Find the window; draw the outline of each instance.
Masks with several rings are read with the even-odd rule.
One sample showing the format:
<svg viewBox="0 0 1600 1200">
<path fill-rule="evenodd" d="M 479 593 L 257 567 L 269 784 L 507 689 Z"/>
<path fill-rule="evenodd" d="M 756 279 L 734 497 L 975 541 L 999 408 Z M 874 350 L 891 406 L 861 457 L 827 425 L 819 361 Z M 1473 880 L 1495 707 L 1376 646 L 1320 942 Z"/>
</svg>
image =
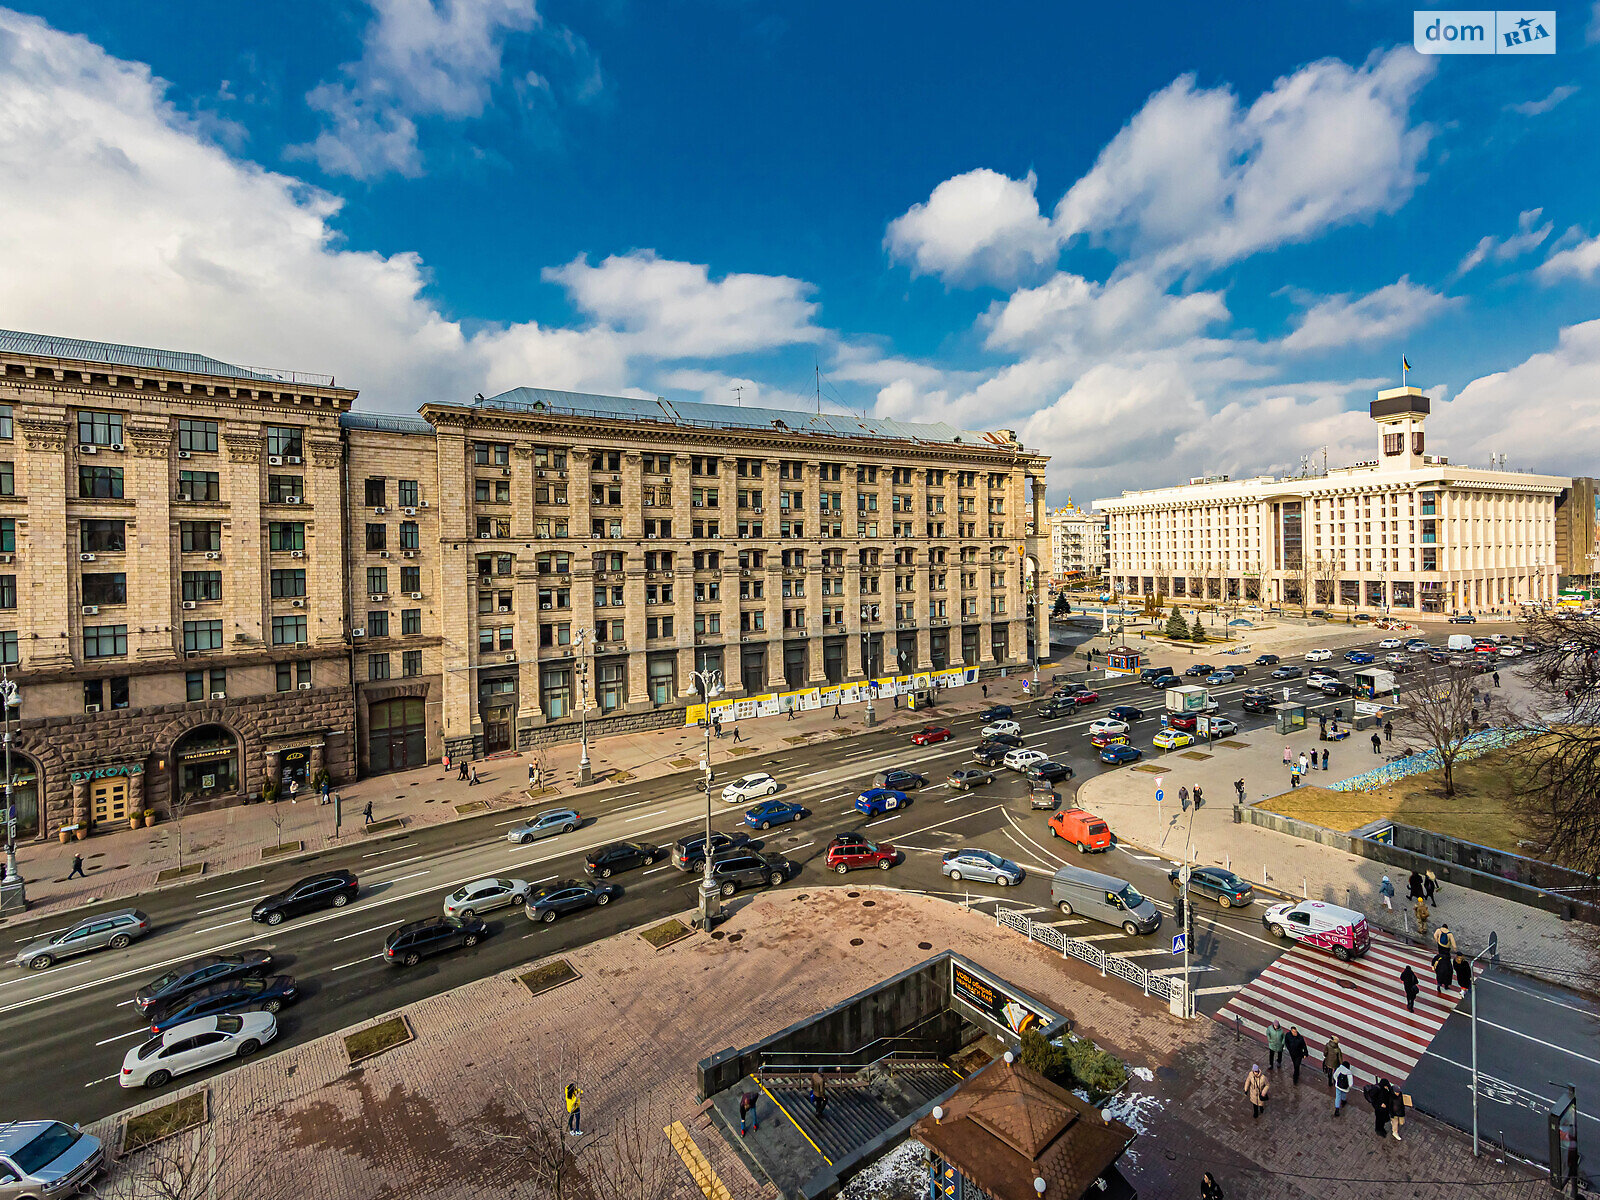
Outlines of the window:
<svg viewBox="0 0 1600 1200">
<path fill-rule="evenodd" d="M 266 426 L 267 452 L 269 456 L 275 456 L 299 458 L 303 456 L 303 430 L 297 427 Z"/>
<path fill-rule="evenodd" d="M 14 610 L 17 606 L 16 575 L 0 575 L 0 610 Z"/>
<path fill-rule="evenodd" d="M 0 439 L 9 440 L 14 439 L 13 410 L 11 405 L 0 405 Z"/>
<path fill-rule="evenodd" d="M 714 456 L 695 455 L 690 457 L 691 475 L 717 475 L 719 468 L 718 459 Z"/>
<path fill-rule="evenodd" d="M 302 615 L 291 615 L 287 616 L 272 616 L 272 644 L 277 645 L 298 644 L 307 642 L 307 632 L 306 617 Z"/>
<path fill-rule="evenodd" d="M 84 626 L 82 634 L 83 655 L 85 659 L 94 659 L 119 656 L 125 656 L 127 652 L 127 625 L 106 625 L 104 626 Z"/>
<path fill-rule="evenodd" d="M 219 472 L 203 471 L 181 470 L 179 474 L 179 482 L 178 493 L 179 497 L 198 502 L 214 502 L 220 499 Z"/>
<path fill-rule="evenodd" d="M 509 503 L 511 498 L 510 491 L 510 480 L 503 479 L 476 479 L 474 486 L 474 501 L 480 503 Z"/>
<path fill-rule="evenodd" d="M 187 672 L 185 677 L 186 681 L 186 700 L 190 702 L 206 700 L 206 676 L 204 670 Z"/>
<path fill-rule="evenodd" d="M 186 653 L 220 649 L 222 645 L 222 623 L 219 619 L 205 621 L 188 621 L 183 623 L 183 647 Z"/>
<path fill-rule="evenodd" d="M 388 637 L 389 633 L 389 614 L 387 610 L 369 610 L 367 614 L 367 637 L 372 638 Z"/>
<path fill-rule="evenodd" d="M 306 594 L 306 573 L 304 568 L 276 569 L 270 571 L 271 597 L 275 599 L 290 598 L 303 598 Z M 210 573 L 215 575 L 218 581 L 219 596 L 205 598 L 212 599 L 220 598 L 220 573 Z M 185 573 L 187 579 L 189 573 Z"/>
<path fill-rule="evenodd" d="M 120 520 L 86 519 L 80 522 L 80 548 L 82 552 L 99 553 L 122 553 L 125 549 L 125 523 Z M 14 537 L 0 545 L 0 550 L 14 552 Z M 8 519 L 5 523 L 14 529 L 14 521 Z"/>
<path fill-rule="evenodd" d="M 312 671 L 311 662 L 307 660 L 275 663 L 276 687 L 279 692 L 294 690 L 303 685 L 309 685 L 312 681 Z"/>
<path fill-rule="evenodd" d="M 19 648 L 18 635 L 16 631 L 0 631 L 0 662 L 10 665 L 17 665 L 19 661 Z"/>
<path fill-rule="evenodd" d="M 422 654 L 420 650 L 402 652 L 402 675 L 406 677 L 414 677 L 422 675 Z"/>
<path fill-rule="evenodd" d="M 79 498 L 100 499 L 123 499 L 123 469 L 119 467 L 79 465 Z"/>
<path fill-rule="evenodd" d="M 369 594 L 384 594 L 388 592 L 386 567 L 369 567 L 366 572 L 367 590 Z"/>
<path fill-rule="evenodd" d="M 401 613 L 401 634 L 406 635 L 415 635 L 421 633 L 421 609 L 403 609 Z"/>
<path fill-rule="evenodd" d="M 90 410 L 83 410 L 78 413 L 78 443 L 100 446 L 108 446 L 123 443 L 123 416 L 119 413 Z"/>
<path fill-rule="evenodd" d="M 403 507 L 418 507 L 420 503 L 420 489 L 418 480 L 399 479 L 397 483 L 397 503 Z"/>
<path fill-rule="evenodd" d="M 713 612 L 703 614 L 697 613 L 694 618 L 694 633 L 699 634 L 720 634 L 720 614 Z"/>
<path fill-rule="evenodd" d="M 102 709 L 106 708 L 117 709 L 129 707 L 129 679 L 126 675 L 104 679 L 85 680 L 84 685 L 84 703 L 86 712 L 93 706 Z"/>
<path fill-rule="evenodd" d="M 387 525 L 379 523 L 368 523 L 366 527 L 366 550 L 371 551 L 380 551 L 387 548 Z"/>
<path fill-rule="evenodd" d="M 221 550 L 221 522 L 188 522 L 180 522 L 180 547 L 183 552 L 216 552 Z"/>
<path fill-rule="evenodd" d="M 268 475 L 268 503 L 283 503 L 296 502 L 303 499 L 303 476 Z"/>
<path fill-rule="evenodd" d="M 367 659 L 368 671 L 368 679 L 373 681 L 386 679 L 390 678 L 390 657 L 387 653 L 369 654 Z"/>
<path fill-rule="evenodd" d="M 648 617 L 646 622 L 647 626 L 647 638 L 669 637 L 673 636 L 674 620 L 673 616 L 663 616 L 661 617 Z"/>
<path fill-rule="evenodd" d="M 10 461 L 0 462 L 0 495 L 9 496 L 15 496 L 15 478 L 14 463 Z"/>
<path fill-rule="evenodd" d="M 623 700 L 623 692 L 625 681 L 625 664 L 613 662 L 597 663 L 595 672 L 596 682 L 596 698 L 602 712 L 611 712 L 621 707 Z"/>
<path fill-rule="evenodd" d="M 218 424 L 214 421 L 180 418 L 178 422 L 178 450 L 193 453 L 215 453 L 218 449 Z"/>
<path fill-rule="evenodd" d="M 490 465 L 503 467 L 509 465 L 510 444 L 475 442 L 473 446 L 474 465 L 486 466 Z"/>
<path fill-rule="evenodd" d="M 126 573 L 108 573 L 86 574 L 82 577 L 82 604 L 87 605 L 122 605 L 127 603 Z"/>
<path fill-rule="evenodd" d="M 655 474 L 666 475 L 671 473 L 671 455 L 660 453 L 646 453 L 641 455 L 642 471 L 646 474 Z"/>
<path fill-rule="evenodd" d="M 402 566 L 400 573 L 400 591 L 407 593 L 421 593 L 420 568 L 416 566 Z"/>
<path fill-rule="evenodd" d="M 304 522 L 269 522 L 269 551 L 288 551 L 303 550 L 305 545 Z"/>
<path fill-rule="evenodd" d="M 562 646 L 570 644 L 570 624 L 563 622 L 559 623 L 544 623 L 540 625 L 540 646 Z"/>
<path fill-rule="evenodd" d="M 366 478 L 365 483 L 365 506 L 370 507 L 381 507 L 386 505 L 386 480 L 382 478 Z"/>
<path fill-rule="evenodd" d="M 420 543 L 419 523 L 412 521 L 403 521 L 400 525 L 400 545 L 403 550 L 418 550 Z"/>
<path fill-rule="evenodd" d="M 567 453 L 565 448 L 558 447 L 536 446 L 534 452 L 534 466 L 539 469 L 548 469 L 565 470 L 567 466 Z"/>
</svg>

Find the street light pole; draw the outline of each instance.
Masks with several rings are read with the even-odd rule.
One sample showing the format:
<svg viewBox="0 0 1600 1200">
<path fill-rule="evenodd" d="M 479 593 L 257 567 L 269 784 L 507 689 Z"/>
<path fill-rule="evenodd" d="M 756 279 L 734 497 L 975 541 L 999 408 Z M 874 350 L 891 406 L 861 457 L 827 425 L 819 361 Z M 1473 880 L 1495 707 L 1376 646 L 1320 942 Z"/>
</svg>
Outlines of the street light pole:
<svg viewBox="0 0 1600 1200">
<path fill-rule="evenodd" d="M 20 874 L 16 854 L 16 812 L 13 794 L 12 741 L 11 716 L 18 692 L 17 685 L 9 679 L 4 664 L 0 664 L 0 703 L 4 708 L 3 718 L 5 823 L 6 843 L 6 874 L 4 890 L 0 892 L 0 910 L 10 909 L 13 896 L 22 909 L 26 908 L 25 886 Z"/>
<path fill-rule="evenodd" d="M 592 782 L 592 774 L 586 730 L 588 658 L 588 647 L 587 630 L 579 629 L 575 636 L 580 654 L 577 666 L 580 689 L 580 729 L 581 755 L 577 782 L 579 786 L 589 786 Z"/>
<path fill-rule="evenodd" d="M 862 633 L 862 640 L 867 692 L 866 717 L 866 727 L 873 727 L 875 723 L 874 695 L 875 693 L 871 633 Z"/>
<path fill-rule="evenodd" d="M 706 802 L 706 814 L 703 875 L 700 885 L 700 916 L 704 928 L 708 930 L 720 916 L 719 892 L 712 878 L 712 809 L 711 788 L 712 782 L 711 753 L 712 724 L 709 700 L 723 690 L 721 672 L 716 670 L 700 670 L 690 673 L 693 685 L 701 700 L 705 730 L 705 745 L 701 764 Z"/>
</svg>

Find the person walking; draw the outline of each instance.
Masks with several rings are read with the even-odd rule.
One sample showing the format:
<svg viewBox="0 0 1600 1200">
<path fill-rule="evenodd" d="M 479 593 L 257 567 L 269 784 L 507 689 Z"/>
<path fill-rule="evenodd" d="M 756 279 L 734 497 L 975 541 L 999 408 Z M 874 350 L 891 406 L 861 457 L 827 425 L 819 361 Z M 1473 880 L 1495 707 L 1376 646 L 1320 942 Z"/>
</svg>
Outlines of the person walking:
<svg viewBox="0 0 1600 1200">
<path fill-rule="evenodd" d="M 1298 1086 L 1301 1063 L 1308 1053 L 1307 1043 L 1297 1027 L 1292 1025 L 1284 1042 L 1292 1064 L 1292 1082 Z"/>
<path fill-rule="evenodd" d="M 833 720 L 837 721 L 837 720 L 841 719 L 841 702 L 836 701 L 833 716 Z"/>
<path fill-rule="evenodd" d="M 1400 975 L 1401 984 L 1406 997 L 1407 1012 L 1415 1012 L 1414 1006 L 1420 990 L 1419 982 L 1415 972 L 1409 963 L 1403 969 Z"/>
<path fill-rule="evenodd" d="M 1197 811 L 1203 804 L 1202 788 L 1197 784 L 1193 790 L 1193 805 Z"/>
<path fill-rule="evenodd" d="M 1344 1057 L 1337 1036 L 1330 1035 L 1325 1045 L 1322 1063 L 1329 1088 L 1333 1087 L 1333 1075 L 1336 1068 L 1344 1062 Z"/>
<path fill-rule="evenodd" d="M 759 1132 L 759 1121 L 756 1114 L 757 1098 L 756 1093 L 747 1091 L 741 1094 L 739 1103 L 740 1121 L 741 1125 L 740 1132 L 741 1136 L 745 1136 L 749 1127 Z"/>
<path fill-rule="evenodd" d="M 986 700 L 988 693 L 987 684 L 982 684 L 982 697 Z"/>
<path fill-rule="evenodd" d="M 574 1081 L 566 1085 L 564 1096 L 567 1114 L 568 1134 L 576 1136 L 582 1136 L 580 1110 L 582 1091 Z"/>
<path fill-rule="evenodd" d="M 1437 948 L 1449 954 L 1453 953 L 1457 949 L 1456 942 L 1448 924 L 1442 923 L 1434 935 L 1433 939 Z"/>
<path fill-rule="evenodd" d="M 1291 765 L 1290 772 L 1290 776 L 1291 788 L 1298 788 L 1300 781 L 1300 772 L 1297 765 Z"/>
<path fill-rule="evenodd" d="M 1201 1185 L 1201 1200 L 1224 1200 L 1224 1193 L 1214 1176 L 1208 1171 L 1203 1174 Z"/>
<path fill-rule="evenodd" d="M 457 777 L 458 781 L 464 781 L 468 779 L 469 765 L 468 760 L 462 759 L 458 764 L 458 772 Z"/>
<path fill-rule="evenodd" d="M 1379 893 L 1385 910 L 1392 912 L 1395 889 L 1389 878 L 1385 873 L 1382 877 L 1379 887 Z"/>
<path fill-rule="evenodd" d="M 1287 1032 L 1275 1018 L 1267 1033 L 1267 1044 L 1269 1052 L 1269 1069 L 1281 1068 L 1287 1035 Z"/>
<path fill-rule="evenodd" d="M 1388 1135 L 1388 1114 L 1387 1093 L 1382 1085 L 1384 1081 L 1380 1080 L 1366 1087 L 1363 1093 L 1374 1111 L 1374 1131 L 1377 1136 L 1383 1137 Z"/>
<path fill-rule="evenodd" d="M 1329 768 L 1329 750 L 1325 747 L 1321 752 L 1321 768 L 1325 773 Z"/>
<path fill-rule="evenodd" d="M 481 782 L 476 767 L 474 766 L 471 771 L 471 776 L 469 782 L 469 786 L 478 786 Z"/>
<path fill-rule="evenodd" d="M 1385 720 L 1383 727 L 1384 741 L 1392 741 L 1393 729 L 1393 725 L 1391 720 Z"/>
<path fill-rule="evenodd" d="M 1353 1074 L 1349 1064 L 1342 1061 L 1333 1073 L 1334 1103 L 1333 1114 L 1335 1118 L 1339 1117 L 1347 1096 L 1353 1085 Z"/>
<path fill-rule="evenodd" d="M 1244 1083 L 1244 1091 L 1253 1111 L 1253 1119 L 1258 1119 L 1263 1112 L 1270 1090 L 1269 1081 L 1258 1065 L 1252 1065 Z"/>
<path fill-rule="evenodd" d="M 1422 877 L 1419 871 L 1413 870 L 1408 877 L 1408 899 L 1414 901 L 1424 896 L 1424 885 Z"/>
<path fill-rule="evenodd" d="M 1492 676 L 1494 688 L 1501 688 L 1501 682 L 1499 672 L 1495 671 Z"/>
<path fill-rule="evenodd" d="M 1414 914 L 1420 936 L 1428 936 L 1429 910 L 1424 898 L 1419 895 L 1414 902 Z"/>
<path fill-rule="evenodd" d="M 1405 1121 L 1405 1104 L 1403 1095 L 1388 1081 L 1384 1080 L 1383 1085 L 1386 1095 L 1385 1106 L 1388 1114 L 1391 1134 L 1395 1141 L 1402 1140 L 1400 1131 Z"/>
<path fill-rule="evenodd" d="M 321 785 L 320 792 L 320 803 L 325 806 L 331 802 L 331 783 L 329 779 L 324 779 Z"/>
<path fill-rule="evenodd" d="M 735 725 L 733 736 L 733 739 L 736 744 L 741 741 L 741 732 L 739 727 Z"/>
<path fill-rule="evenodd" d="M 1293 760 L 1293 754 L 1292 749 L 1289 745 L 1285 745 L 1283 753 L 1283 764 L 1287 766 L 1291 765 Z"/>
<path fill-rule="evenodd" d="M 1303 751 L 1298 758 L 1299 773 L 1304 776 L 1308 771 L 1307 763 L 1307 756 Z"/>
<path fill-rule="evenodd" d="M 86 878 L 86 874 L 83 867 L 83 859 L 81 854 L 75 854 L 72 861 L 71 870 L 66 878 L 69 880 L 74 877 L 81 877 Z"/>
<path fill-rule="evenodd" d="M 1462 990 L 1464 999 L 1470 992 L 1473 982 L 1471 963 L 1464 955 L 1458 952 L 1454 959 L 1454 971 L 1457 984 Z"/>
<path fill-rule="evenodd" d="M 1245 803 L 1246 795 L 1246 787 L 1245 782 L 1242 778 L 1234 782 L 1238 802 L 1241 806 Z"/>
<path fill-rule="evenodd" d="M 815 1117 L 820 1120 L 824 1116 L 826 1105 L 826 1082 L 820 1071 L 813 1071 L 810 1077 L 811 1097 L 813 1104 Z"/>
<path fill-rule="evenodd" d="M 1444 997 L 1445 989 L 1451 986 L 1453 977 L 1453 965 L 1450 954 L 1440 948 L 1433 957 L 1432 966 L 1436 981 L 1436 989 L 1439 996 Z"/>
<path fill-rule="evenodd" d="M 1437 896 L 1439 883 L 1435 874 L 1430 868 L 1423 876 L 1423 886 L 1426 899 L 1430 905 L 1437 906 L 1439 902 Z"/>
<path fill-rule="evenodd" d="M 721 716 L 713 716 L 712 723 L 713 734 L 715 738 L 720 740 L 722 734 L 721 723 Z"/>
<path fill-rule="evenodd" d="M 363 811 L 364 824 L 369 825 L 373 823 L 373 803 L 370 799 L 365 805 Z"/>
<path fill-rule="evenodd" d="M 1381 755 L 1381 750 L 1382 744 L 1381 739 L 1378 733 L 1374 732 L 1371 739 L 1372 748 L 1375 756 Z"/>
</svg>

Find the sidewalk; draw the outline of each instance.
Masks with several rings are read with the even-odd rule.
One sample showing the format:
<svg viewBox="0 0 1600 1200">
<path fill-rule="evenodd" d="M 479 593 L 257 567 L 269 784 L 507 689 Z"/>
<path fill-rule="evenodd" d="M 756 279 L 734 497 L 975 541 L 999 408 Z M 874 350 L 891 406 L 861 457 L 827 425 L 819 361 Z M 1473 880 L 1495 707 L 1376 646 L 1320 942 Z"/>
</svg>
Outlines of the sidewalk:
<svg viewBox="0 0 1600 1200">
<path fill-rule="evenodd" d="M 577 741 L 542 747 L 545 792 L 531 800 L 525 789 L 535 752 L 509 753 L 473 763 L 481 782 L 476 787 L 436 763 L 414 770 L 370 777 L 342 787 L 342 831 L 334 832 L 334 807 L 320 805 L 315 793 L 302 792 L 296 801 L 237 806 L 192 815 L 183 820 L 184 862 L 205 861 L 208 876 L 261 865 L 264 851 L 300 841 L 302 855 L 363 839 L 363 809 L 370 801 L 377 824 L 398 820 L 407 832 L 496 810 L 571 805 L 581 810 L 587 796 L 614 793 L 618 787 L 697 768 L 705 742 L 702 728 L 682 726 L 590 741 L 590 759 L 595 781 L 588 789 L 576 786 L 581 749 Z M 18 845 L 19 866 L 28 888 L 29 910 L 23 919 L 85 904 L 143 894 L 158 888 L 157 874 L 178 864 L 176 825 L 165 821 L 149 829 L 112 828 L 79 843 L 28 842 Z M 730 724 L 712 744 L 712 766 L 718 780 L 728 780 L 744 772 L 739 762 L 800 745 L 852 737 L 865 731 L 865 705 L 844 706 L 837 721 L 833 709 L 742 720 L 737 744 Z M 913 729 L 979 710 L 992 703 L 1019 703 L 1024 697 L 1022 674 L 941 692 L 944 701 L 931 710 L 917 711 L 885 701 L 875 706 L 876 728 Z M 67 880 L 74 854 L 82 854 L 87 878 Z M 1043 668 L 1041 680 L 1066 670 Z M 265 861 L 292 859 L 291 852 Z"/>
</svg>

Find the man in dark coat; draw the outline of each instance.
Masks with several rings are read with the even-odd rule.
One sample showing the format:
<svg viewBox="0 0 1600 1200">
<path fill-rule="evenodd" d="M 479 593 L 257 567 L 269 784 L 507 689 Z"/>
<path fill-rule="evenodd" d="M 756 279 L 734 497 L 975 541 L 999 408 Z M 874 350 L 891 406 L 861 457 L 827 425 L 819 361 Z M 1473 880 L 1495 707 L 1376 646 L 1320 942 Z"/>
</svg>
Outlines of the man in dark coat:
<svg viewBox="0 0 1600 1200">
<path fill-rule="evenodd" d="M 1405 993 L 1408 1012 L 1414 1012 L 1414 1005 L 1420 990 L 1417 977 L 1409 962 L 1401 972 L 1400 979 Z"/>
<path fill-rule="evenodd" d="M 1473 979 L 1471 964 L 1462 953 L 1456 953 L 1454 961 L 1454 971 L 1457 984 L 1463 991 L 1464 996 L 1471 991 Z"/>
<path fill-rule="evenodd" d="M 1285 1042 L 1285 1047 L 1291 1059 L 1292 1065 L 1292 1082 L 1298 1086 L 1301 1063 L 1308 1051 L 1307 1043 L 1296 1025 L 1291 1027 Z"/>
<path fill-rule="evenodd" d="M 1388 1125 L 1389 1113 L 1386 1080 L 1381 1080 L 1363 1089 L 1363 1093 L 1374 1111 L 1375 1131 L 1376 1136 L 1384 1137 L 1388 1136 Z"/>
<path fill-rule="evenodd" d="M 1424 895 L 1424 882 L 1420 871 L 1413 870 L 1408 877 L 1408 889 L 1407 898 L 1413 901 Z"/>
<path fill-rule="evenodd" d="M 1438 994 L 1442 997 L 1445 989 L 1451 985 L 1453 972 L 1453 966 L 1449 952 L 1441 949 L 1434 956 L 1432 962 Z"/>
</svg>

